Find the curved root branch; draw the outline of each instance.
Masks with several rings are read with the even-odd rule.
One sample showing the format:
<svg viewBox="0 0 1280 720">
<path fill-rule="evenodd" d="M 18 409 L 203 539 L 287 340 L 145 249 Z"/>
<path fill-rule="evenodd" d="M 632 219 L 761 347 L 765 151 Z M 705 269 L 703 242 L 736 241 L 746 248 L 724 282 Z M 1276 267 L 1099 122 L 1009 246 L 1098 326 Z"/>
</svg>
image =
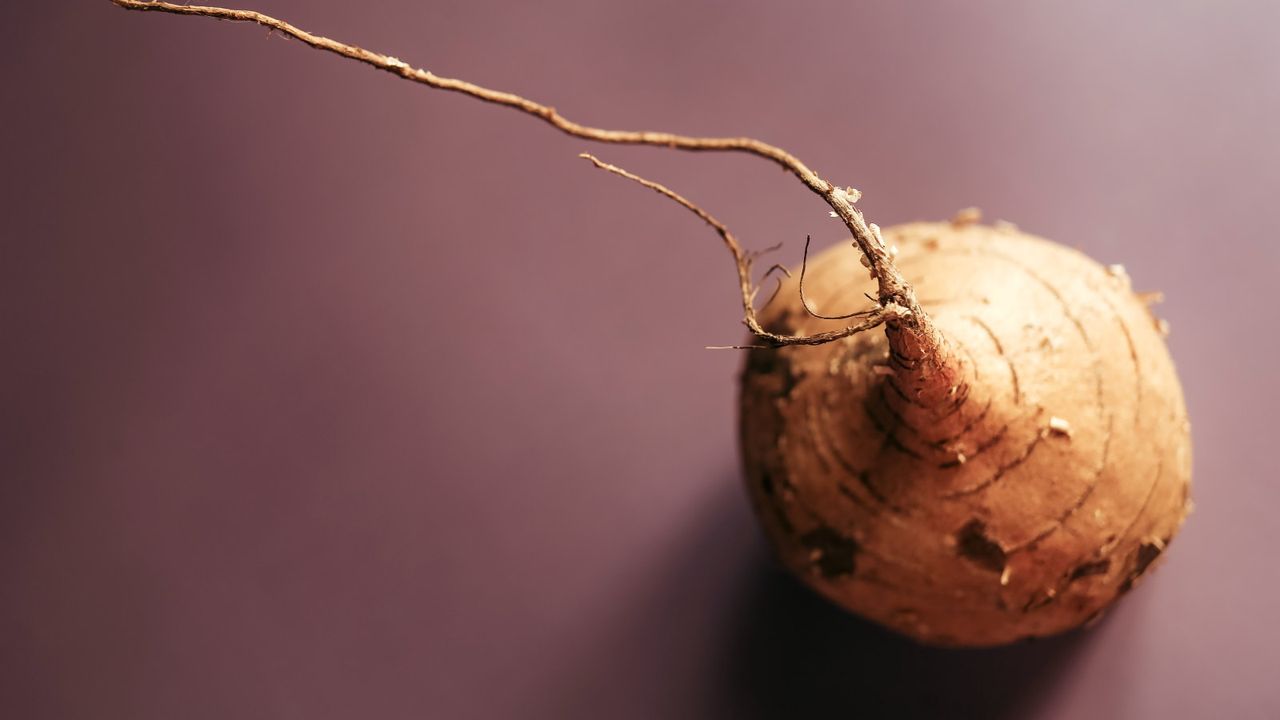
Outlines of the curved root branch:
<svg viewBox="0 0 1280 720">
<path fill-rule="evenodd" d="M 725 225 L 697 205 L 661 184 L 646 179 L 617 166 L 607 163 L 588 153 L 582 153 L 578 156 L 588 160 L 596 167 L 633 181 L 662 195 L 687 209 L 716 231 L 734 259 L 738 275 L 745 324 L 754 336 L 774 347 L 793 345 L 815 345 L 833 341 L 876 327 L 886 319 L 883 310 L 876 308 L 865 312 L 866 318 L 863 322 L 838 330 L 805 336 L 785 335 L 769 332 L 759 324 L 753 302 L 756 290 L 751 281 L 752 262 L 759 255 L 745 252 L 732 233 Z M 757 346 L 726 346 L 741 349 Z"/>
</svg>

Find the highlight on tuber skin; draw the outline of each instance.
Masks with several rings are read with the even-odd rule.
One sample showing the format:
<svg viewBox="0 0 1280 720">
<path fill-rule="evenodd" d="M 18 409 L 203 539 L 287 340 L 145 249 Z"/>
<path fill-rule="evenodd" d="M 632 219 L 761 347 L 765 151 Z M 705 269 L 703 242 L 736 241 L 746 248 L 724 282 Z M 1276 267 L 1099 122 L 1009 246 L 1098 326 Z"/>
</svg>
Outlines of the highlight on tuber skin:
<svg viewBox="0 0 1280 720">
<path fill-rule="evenodd" d="M 748 490 L 759 520 L 782 563 L 815 591 L 854 612 L 924 643 L 985 647 L 1067 631 L 1099 616 L 1152 566 L 1177 532 L 1190 507 L 1190 431 L 1179 381 L 1163 340 L 1165 326 L 1149 313 L 1150 295 L 1134 292 L 1122 267 L 1103 267 L 1074 250 L 1022 232 L 1007 223 L 985 226 L 975 208 L 963 211 L 949 222 L 908 224 L 881 230 L 857 210 L 858 191 L 833 185 L 784 150 L 750 138 L 704 138 L 595 128 L 572 122 L 547 105 L 412 67 L 401 60 L 309 33 L 258 12 L 135 0 L 112 0 L 120 7 L 256 23 L 310 45 L 426 85 L 520 110 L 572 136 L 605 143 L 653 145 L 685 150 L 744 152 L 775 162 L 823 199 L 848 230 L 858 251 L 832 247 L 806 262 L 757 310 L 756 253 L 748 252 L 723 223 L 673 190 L 583 153 L 594 166 L 638 183 L 689 210 L 714 230 L 735 260 L 745 324 L 751 335 L 740 390 L 740 433 Z M 823 314 L 863 307 L 845 315 Z"/>
</svg>

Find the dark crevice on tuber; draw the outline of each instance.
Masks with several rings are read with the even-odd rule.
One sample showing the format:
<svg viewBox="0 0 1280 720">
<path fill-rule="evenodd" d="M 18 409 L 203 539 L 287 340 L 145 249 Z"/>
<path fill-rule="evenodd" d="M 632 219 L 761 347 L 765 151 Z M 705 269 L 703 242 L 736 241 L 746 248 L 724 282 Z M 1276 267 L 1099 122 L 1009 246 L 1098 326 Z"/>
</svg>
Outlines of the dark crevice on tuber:
<svg viewBox="0 0 1280 720">
<path fill-rule="evenodd" d="M 1130 591 L 1135 583 L 1161 554 L 1163 550 L 1164 543 L 1142 543 L 1133 555 L 1134 565 L 1119 588 L 1119 594 L 1124 594 Z"/>
<path fill-rule="evenodd" d="M 826 578 L 853 575 L 856 566 L 855 557 L 859 547 L 854 540 L 827 526 L 822 526 L 801 536 L 800 540 L 802 545 L 809 550 L 811 565 Z"/>
<path fill-rule="evenodd" d="M 772 497 L 774 493 L 774 485 L 772 477 L 770 473 L 766 472 L 761 475 L 760 485 L 763 492 L 766 496 Z"/>
<path fill-rule="evenodd" d="M 1000 545 L 985 535 L 986 526 L 981 520 L 973 519 L 957 532 L 955 537 L 958 554 L 984 569 L 997 573 L 1001 573 L 1005 567 L 1006 559 L 1006 553 Z"/>
<path fill-rule="evenodd" d="M 774 474 L 766 471 L 761 476 L 759 482 L 761 489 L 766 497 L 773 498 L 780 492 L 784 494 L 791 492 L 789 480 L 784 476 L 775 478 Z M 782 503 L 776 502 L 769 502 L 768 507 L 782 529 L 789 534 L 795 533 L 795 529 L 784 508 Z"/>
<path fill-rule="evenodd" d="M 1110 568 L 1110 559 L 1103 559 L 1097 561 L 1087 562 L 1080 565 L 1073 569 L 1069 576 L 1068 581 L 1072 582 L 1082 578 L 1106 573 Z"/>
</svg>

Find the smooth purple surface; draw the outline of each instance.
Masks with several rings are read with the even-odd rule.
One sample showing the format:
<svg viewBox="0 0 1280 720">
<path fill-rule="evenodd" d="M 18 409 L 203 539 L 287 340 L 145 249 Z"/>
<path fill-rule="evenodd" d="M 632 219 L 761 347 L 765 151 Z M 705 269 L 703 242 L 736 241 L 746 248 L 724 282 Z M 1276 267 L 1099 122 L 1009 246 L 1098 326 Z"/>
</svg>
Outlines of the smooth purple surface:
<svg viewBox="0 0 1280 720">
<path fill-rule="evenodd" d="M 882 224 L 946 216 L 968 204 L 1127 268 L 1140 288 L 1161 288 L 1194 426 L 1197 510 L 1158 572 L 1091 633 L 981 653 L 919 649 L 824 606 L 771 567 L 740 488 L 734 436 L 736 354 L 702 349 L 741 339 L 731 265 L 715 237 L 680 210 L 575 158 L 585 148 L 679 189 L 721 217 L 755 248 L 787 240 L 781 259 L 794 263 L 806 232 L 824 247 L 842 237 L 823 205 L 782 172 L 749 158 L 587 145 L 509 111 L 421 88 L 243 26 L 125 11 L 97 2 L 7 4 L 0 25 L 4 110 L 0 285 L 0 716 L 8 718 L 678 718 L 875 715 L 1070 718 L 1280 717 L 1275 521 L 1276 316 L 1276 194 L 1280 187 L 1280 5 L 1268 2 L 629 3 L 264 0 L 255 6 L 315 31 L 391 53 L 422 67 L 546 100 L 570 117 L 599 125 L 758 136 L 792 150 L 833 181 L 862 188 L 869 217 Z"/>
</svg>

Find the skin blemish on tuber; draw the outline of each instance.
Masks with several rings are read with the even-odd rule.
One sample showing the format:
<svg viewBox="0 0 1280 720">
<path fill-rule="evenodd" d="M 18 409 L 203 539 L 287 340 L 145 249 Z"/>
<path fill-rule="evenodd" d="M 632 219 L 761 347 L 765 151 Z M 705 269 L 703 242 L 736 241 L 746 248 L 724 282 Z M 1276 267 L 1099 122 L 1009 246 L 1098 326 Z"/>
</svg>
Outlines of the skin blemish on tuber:
<svg viewBox="0 0 1280 720">
<path fill-rule="evenodd" d="M 822 526 L 801 536 L 800 543 L 809 549 L 807 557 L 813 569 L 826 578 L 830 579 L 853 574 L 856 566 L 855 557 L 858 550 L 857 543 L 852 539 L 843 535 L 831 527 Z"/>
<path fill-rule="evenodd" d="M 1132 567 L 1121 584 L 1119 590 L 1119 594 L 1124 594 L 1130 591 L 1136 582 L 1161 555 L 1165 545 L 1164 541 L 1154 539 L 1150 542 L 1141 544 L 1133 554 Z"/>
<path fill-rule="evenodd" d="M 1074 568 L 1069 576 L 1069 581 L 1074 581 L 1079 579 L 1096 575 L 1105 574 L 1110 568 L 1111 563 L 1109 559 L 1105 559 L 1097 561 L 1084 563 Z"/>
<path fill-rule="evenodd" d="M 1004 575 L 1005 565 L 1007 556 L 1003 548 L 985 535 L 986 528 L 984 523 L 975 519 L 969 522 L 956 534 L 955 545 L 957 553 L 961 556 L 986 570 Z"/>
<path fill-rule="evenodd" d="M 797 578 L 842 607 L 927 644 L 988 646 L 1059 633 L 1095 620 L 1157 562 L 1190 510 L 1191 441 L 1181 387 L 1164 341 L 1169 326 L 1150 310 L 1156 294 L 1134 292 L 1123 266 L 1104 267 L 1073 249 L 1029 234 L 1005 221 L 985 226 L 977 208 L 964 209 L 947 221 L 880 227 L 862 217 L 859 190 L 830 183 L 791 153 L 759 140 L 596 128 L 567 119 L 551 106 L 417 68 L 405 61 L 307 32 L 259 12 L 136 0 L 111 0 L 123 8 L 246 22 L 421 85 L 519 111 L 573 137 L 606 144 L 645 145 L 694 152 L 743 152 L 782 167 L 827 205 L 829 217 L 840 220 L 851 241 L 810 256 L 807 243 L 798 275 L 775 263 L 757 279 L 756 261 L 767 251 L 750 252 L 722 222 L 678 192 L 583 152 L 594 167 L 630 181 L 685 209 L 714 232 L 734 262 L 746 344 L 724 346 L 747 351 L 740 379 L 739 433 L 747 486 L 757 518 L 781 561 Z M 757 308 L 761 285 L 772 278 L 773 293 Z M 927 302 L 917 299 L 916 286 L 927 287 Z"/>
<path fill-rule="evenodd" d="M 1047 427 L 1048 433 L 1052 435 L 1060 436 L 1069 438 L 1072 434 L 1072 429 L 1070 424 L 1066 419 L 1054 416 L 1049 419 Z"/>
</svg>

